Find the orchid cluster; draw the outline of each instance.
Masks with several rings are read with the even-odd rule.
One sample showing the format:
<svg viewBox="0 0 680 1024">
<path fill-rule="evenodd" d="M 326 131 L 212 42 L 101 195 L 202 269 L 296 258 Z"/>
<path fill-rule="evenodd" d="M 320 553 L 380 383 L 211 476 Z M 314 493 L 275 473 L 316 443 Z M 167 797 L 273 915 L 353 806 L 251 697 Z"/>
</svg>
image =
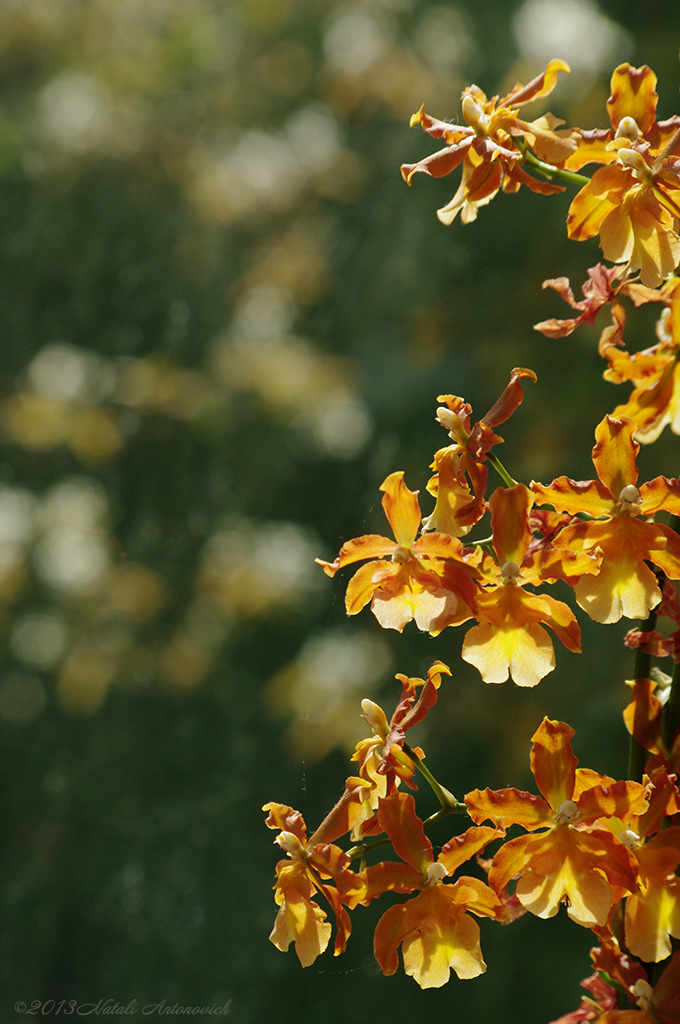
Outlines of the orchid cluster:
<svg viewBox="0 0 680 1024">
<path fill-rule="evenodd" d="M 606 261 L 590 269 L 578 302 L 566 277 L 546 281 L 577 314 L 535 325 L 548 338 L 564 338 L 607 307 L 611 318 L 598 343 L 608 381 L 633 384 L 632 393 L 594 427 L 593 480 L 518 483 L 497 457 L 498 429 L 517 410 L 533 371 L 516 367 L 496 404 L 475 423 L 471 407 L 461 396 L 439 395 L 436 416 L 448 439 L 434 455 L 427 491 L 435 506 L 426 514 L 401 472 L 391 473 L 381 485 L 383 510 L 395 539 L 371 534 L 346 541 L 333 562 L 317 560 L 327 576 L 360 562 L 346 589 L 346 613 L 354 616 L 368 605 L 382 627 L 402 631 L 409 622 L 434 636 L 467 623 L 461 657 L 478 670 L 484 682 L 533 687 L 556 666 L 551 632 L 572 652 L 581 651 L 580 628 L 573 607 L 547 592 L 558 580 L 572 589 L 575 604 L 598 624 L 640 619 L 624 640 L 636 652 L 631 701 L 623 714 L 631 750 L 629 777 L 620 781 L 577 766 L 570 725 L 545 718 L 532 737 L 530 764 L 539 794 L 512 789 L 477 789 L 458 799 L 431 775 L 420 748 L 408 745 L 407 733 L 433 710 L 449 667 L 437 660 L 423 679 L 398 675 L 402 693 L 391 718 L 370 699 L 362 701 L 362 714 L 372 734 L 356 746 L 357 775 L 348 777 L 340 800 L 310 837 L 300 813 L 285 804 L 267 803 L 268 822 L 285 857 L 277 866 L 276 901 L 280 908 L 270 940 L 283 951 L 293 942 L 302 966 L 311 965 L 330 943 L 335 918 L 334 954 L 343 952 L 351 930 L 350 911 L 388 893 L 409 896 L 385 909 L 375 928 L 374 953 L 384 975 L 402 968 L 423 988 L 443 986 L 451 974 L 470 979 L 486 971 L 476 917 L 509 924 L 525 913 L 552 918 L 564 903 L 569 919 L 594 933 L 593 969 L 581 1007 L 560 1021 L 608 1024 L 680 1024 L 680 669 L 667 676 L 651 660 L 667 658 L 680 665 L 680 602 L 674 581 L 680 580 L 680 478 L 638 481 L 637 454 L 668 426 L 680 434 L 680 277 L 673 276 L 680 261 L 680 117 L 656 121 L 656 77 L 648 67 L 615 69 L 608 102 L 611 130 L 564 130 L 550 113 L 530 122 L 519 118 L 519 107 L 549 93 L 568 65 L 553 59 L 540 77 L 498 99 L 471 85 L 462 95 L 463 126 L 433 119 L 421 109 L 411 120 L 445 147 L 401 171 L 408 184 L 419 171 L 439 178 L 463 165 L 456 196 L 437 213 L 441 222 L 470 221 L 501 189 L 512 194 L 523 185 L 544 194 L 581 184 L 568 212 L 567 233 L 578 241 L 598 235 Z M 641 352 L 625 350 L 625 301 L 660 304 L 656 344 Z M 426 830 L 448 815 L 466 816 L 473 823 L 435 852 Z M 423 821 L 416 812 L 417 772 L 433 788 L 441 809 Z M 477 540 L 469 536 L 488 515 L 491 533 Z M 374 860 L 373 851 L 389 845 L 399 859 Z M 675 625 L 668 636 L 657 629 L 657 614 Z M 600 164 L 589 180 L 578 172 L 591 163 Z M 490 469 L 503 485 L 489 489 Z"/>
</svg>

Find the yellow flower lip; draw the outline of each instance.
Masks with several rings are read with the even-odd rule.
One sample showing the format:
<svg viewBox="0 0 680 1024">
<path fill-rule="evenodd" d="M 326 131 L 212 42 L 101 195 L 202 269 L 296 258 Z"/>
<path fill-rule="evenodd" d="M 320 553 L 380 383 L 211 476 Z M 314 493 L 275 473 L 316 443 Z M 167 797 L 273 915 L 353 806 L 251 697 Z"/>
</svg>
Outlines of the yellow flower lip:
<svg viewBox="0 0 680 1024">
<path fill-rule="evenodd" d="M 620 121 L 616 131 L 615 138 L 625 138 L 632 142 L 636 141 L 641 135 L 640 130 L 634 118 L 630 116 L 625 116 Z"/>
</svg>

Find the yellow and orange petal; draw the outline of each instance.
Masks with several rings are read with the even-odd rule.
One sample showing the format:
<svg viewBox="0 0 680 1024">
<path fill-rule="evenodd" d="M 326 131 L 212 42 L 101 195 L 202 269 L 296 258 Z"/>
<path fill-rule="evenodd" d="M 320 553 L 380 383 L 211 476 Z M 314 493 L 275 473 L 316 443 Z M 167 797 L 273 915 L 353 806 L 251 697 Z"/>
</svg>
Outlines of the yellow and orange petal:
<svg viewBox="0 0 680 1024">
<path fill-rule="evenodd" d="M 680 828 L 676 826 L 660 832 L 645 845 L 634 848 L 633 852 L 638 861 L 640 872 L 638 891 L 629 897 L 626 903 L 625 924 L 626 944 L 631 954 L 647 962 L 657 963 L 671 955 L 673 949 L 671 938 L 680 938 L 680 878 L 675 874 L 680 861 Z"/>
<path fill-rule="evenodd" d="M 635 888 L 635 866 L 629 851 L 609 833 L 580 831 L 568 825 L 552 828 L 550 832 L 518 837 L 505 844 L 493 859 L 489 880 L 494 889 L 501 891 L 515 875 L 520 874 L 515 893 L 524 907 L 538 917 L 548 918 L 557 914 L 560 904 L 566 899 L 569 916 L 577 923 L 587 927 L 602 926 L 606 924 L 614 899 L 613 888 L 623 892 L 632 892 Z"/>
<path fill-rule="evenodd" d="M 462 979 L 477 977 L 486 970 L 479 941 L 479 925 L 465 912 L 468 908 L 479 914 L 491 916 L 500 905 L 500 901 L 489 887 L 477 879 L 464 877 L 452 884 L 439 883 L 425 890 L 404 904 L 391 907 L 381 918 L 376 928 L 374 940 L 374 951 L 383 973 L 387 975 L 394 974 L 398 966 L 398 948 L 401 944 L 405 973 L 414 978 L 421 988 L 441 987 L 449 981 L 451 969 Z"/>
<path fill-rule="evenodd" d="M 313 888 L 306 876 L 304 865 L 300 862 L 291 862 L 284 865 L 279 875 L 277 886 L 276 899 L 280 906 L 273 929 L 269 937 L 271 942 L 285 953 L 294 941 L 296 953 L 303 967 L 310 966 L 328 946 L 332 930 L 324 912 L 311 897 Z"/>
<path fill-rule="evenodd" d="M 502 683 L 510 676 L 517 685 L 533 687 L 555 667 L 555 655 L 552 640 L 541 624 L 545 623 L 553 628 L 563 643 L 572 651 L 580 651 L 580 629 L 573 613 L 565 604 L 545 595 L 527 593 L 518 585 L 501 585 L 482 592 L 478 600 L 477 617 L 481 623 L 469 630 L 464 639 L 461 658 L 477 668 L 486 683 Z"/>
</svg>

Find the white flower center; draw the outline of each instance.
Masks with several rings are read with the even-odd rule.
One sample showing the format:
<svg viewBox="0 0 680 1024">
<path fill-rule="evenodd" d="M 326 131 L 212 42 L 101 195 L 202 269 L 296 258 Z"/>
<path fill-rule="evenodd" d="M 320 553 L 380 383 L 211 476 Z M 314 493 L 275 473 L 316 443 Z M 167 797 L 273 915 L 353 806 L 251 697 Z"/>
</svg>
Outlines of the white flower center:
<svg viewBox="0 0 680 1024">
<path fill-rule="evenodd" d="M 573 823 L 578 815 L 578 809 L 576 803 L 571 800 L 565 800 L 559 806 L 556 817 L 556 824 L 561 825 L 559 824 Z"/>
<path fill-rule="evenodd" d="M 505 584 L 515 584 L 520 570 L 516 563 L 509 561 L 504 563 L 501 569 L 501 575 L 503 578 Z"/>
<path fill-rule="evenodd" d="M 618 836 L 619 840 L 629 849 L 638 845 L 640 838 L 632 829 L 624 829 Z"/>
<path fill-rule="evenodd" d="M 639 128 L 635 120 L 630 116 L 624 116 L 621 120 L 616 131 L 615 138 L 625 138 L 632 142 L 636 141 L 641 135 Z"/>
<path fill-rule="evenodd" d="M 638 488 L 634 484 L 630 484 L 623 487 L 619 496 L 619 504 L 621 511 L 626 512 L 632 511 L 637 512 L 642 502 Z"/>
<path fill-rule="evenodd" d="M 434 886 L 449 874 L 446 868 L 441 862 L 437 861 L 429 865 L 426 874 L 426 883 L 428 887 Z"/>
<path fill-rule="evenodd" d="M 391 562 L 398 564 L 403 564 L 411 560 L 412 560 L 412 555 L 407 549 L 399 545 L 394 551 L 391 557 Z"/>
</svg>

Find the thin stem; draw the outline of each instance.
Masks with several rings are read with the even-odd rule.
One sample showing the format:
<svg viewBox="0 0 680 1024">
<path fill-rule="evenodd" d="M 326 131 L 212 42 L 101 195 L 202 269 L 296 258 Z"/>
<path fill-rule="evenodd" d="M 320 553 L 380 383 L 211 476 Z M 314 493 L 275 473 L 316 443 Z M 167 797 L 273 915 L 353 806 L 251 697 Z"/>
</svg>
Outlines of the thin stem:
<svg viewBox="0 0 680 1024">
<path fill-rule="evenodd" d="M 645 748 L 641 746 L 631 733 L 629 744 L 629 755 L 628 776 L 630 780 L 641 782 L 643 777 L 648 754 Z M 639 646 L 636 651 L 634 667 L 634 679 L 650 678 L 651 669 L 651 655 L 643 651 Z M 652 608 L 646 621 L 640 624 L 642 632 L 649 632 L 655 629 L 656 623 L 656 611 Z"/>
<path fill-rule="evenodd" d="M 665 746 L 668 751 L 672 751 L 673 743 L 680 729 L 680 664 L 675 666 L 669 695 L 664 708 L 663 716 L 662 733 Z"/>
<path fill-rule="evenodd" d="M 529 149 L 525 149 L 523 153 L 523 162 L 550 179 L 558 179 L 573 184 L 584 185 L 590 183 L 590 179 L 586 176 L 560 168 L 558 168 L 542 161 L 533 154 Z"/>
<path fill-rule="evenodd" d="M 487 452 L 487 459 L 502 478 L 507 487 L 515 487 L 518 483 L 508 472 L 498 458 L 493 452 Z"/>
<path fill-rule="evenodd" d="M 446 816 L 453 813 L 467 813 L 467 808 L 465 804 L 457 800 L 445 787 L 441 786 L 409 745 L 404 741 L 403 749 L 434 791 L 441 805 L 440 809 L 423 821 L 423 827 L 427 829 Z M 360 844 L 347 851 L 347 855 L 351 860 L 360 857 L 365 857 L 366 853 L 374 849 L 392 843 L 388 836 L 369 843 Z"/>
<path fill-rule="evenodd" d="M 347 851 L 347 855 L 350 861 L 359 857 L 363 858 L 369 852 L 378 847 L 391 844 L 389 837 L 383 837 L 372 842 L 358 845 Z M 456 807 L 449 805 L 439 809 L 423 821 L 423 828 L 427 829 L 445 817 L 457 811 Z M 465 805 L 459 805 L 465 810 Z"/>
<path fill-rule="evenodd" d="M 458 813 L 465 813 L 467 809 L 465 804 L 459 801 L 446 789 L 440 785 L 429 770 L 408 744 L 405 741 L 402 748 L 426 780 L 436 795 L 443 809 L 449 813 L 453 812 Z"/>
</svg>

